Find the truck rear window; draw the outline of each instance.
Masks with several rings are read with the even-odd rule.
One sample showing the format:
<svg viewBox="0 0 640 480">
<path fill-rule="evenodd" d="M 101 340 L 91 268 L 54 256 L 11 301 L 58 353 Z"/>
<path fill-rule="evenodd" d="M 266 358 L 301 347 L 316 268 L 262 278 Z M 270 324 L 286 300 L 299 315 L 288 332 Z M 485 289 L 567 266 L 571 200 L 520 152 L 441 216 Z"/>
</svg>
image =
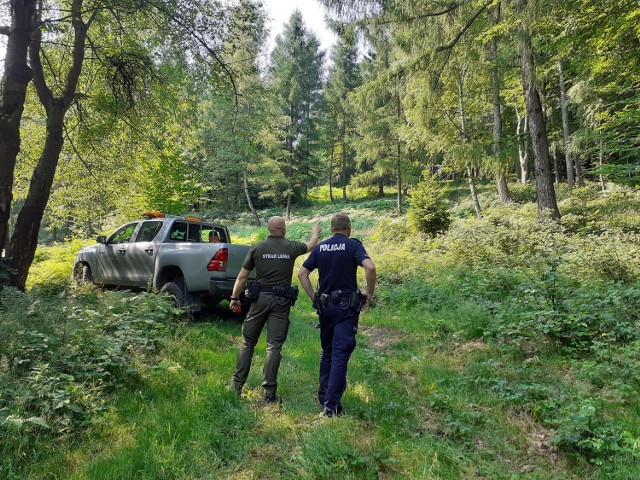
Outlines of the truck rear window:
<svg viewBox="0 0 640 480">
<path fill-rule="evenodd" d="M 228 243 L 229 239 L 228 239 L 224 228 L 205 224 L 196 224 L 184 222 L 174 222 L 169 233 L 169 241 L 185 241 L 199 243 Z"/>
</svg>

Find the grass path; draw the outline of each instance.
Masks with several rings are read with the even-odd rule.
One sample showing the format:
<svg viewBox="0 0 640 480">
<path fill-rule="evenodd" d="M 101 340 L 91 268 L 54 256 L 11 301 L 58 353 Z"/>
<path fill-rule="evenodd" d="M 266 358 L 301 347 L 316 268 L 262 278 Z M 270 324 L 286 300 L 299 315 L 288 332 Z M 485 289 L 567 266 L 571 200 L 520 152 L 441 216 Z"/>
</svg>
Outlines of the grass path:
<svg viewBox="0 0 640 480">
<path fill-rule="evenodd" d="M 508 409 L 480 383 L 472 380 L 487 374 L 481 370 L 497 368 L 491 347 L 479 340 L 451 341 L 439 330 L 446 319 L 415 309 L 398 316 L 383 308 L 370 310 L 362 317 L 359 344 L 350 363 L 348 390 L 343 400 L 347 416 L 319 421 L 315 395 L 319 349 L 315 315 L 303 300 L 292 312 L 292 325 L 279 376 L 283 406 L 258 407 L 265 339 L 258 345 L 248 385 L 255 388 L 239 399 L 225 389 L 235 360 L 241 324 L 229 318 L 206 317 L 197 322 L 178 326 L 161 366 L 145 380 L 144 388 L 122 390 L 108 414 L 81 440 L 60 455 L 54 455 L 48 477 L 82 479 L 298 479 L 380 479 L 405 478 L 428 479 L 541 479 L 596 478 L 593 469 L 568 464 L 548 441 L 548 435 L 527 413 Z"/>
</svg>

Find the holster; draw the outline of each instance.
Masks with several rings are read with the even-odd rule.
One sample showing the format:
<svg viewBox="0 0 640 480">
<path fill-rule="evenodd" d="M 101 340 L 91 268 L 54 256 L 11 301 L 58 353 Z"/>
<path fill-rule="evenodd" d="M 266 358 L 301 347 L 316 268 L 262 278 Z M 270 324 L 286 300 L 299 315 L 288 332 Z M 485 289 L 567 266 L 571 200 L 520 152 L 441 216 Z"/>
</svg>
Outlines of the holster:
<svg viewBox="0 0 640 480">
<path fill-rule="evenodd" d="M 293 285 L 295 286 L 289 287 L 289 299 L 291 306 L 294 306 L 297 300 L 299 294 L 299 290 L 297 285 Z"/>
<path fill-rule="evenodd" d="M 297 285 L 294 286 L 278 285 L 273 287 L 272 288 L 272 292 L 275 296 L 279 296 L 288 299 L 291 306 L 294 306 L 297 300 L 299 294 L 299 290 Z"/>
<path fill-rule="evenodd" d="M 348 308 L 353 308 L 357 313 L 361 311 L 364 304 L 364 296 L 359 290 L 352 293 L 349 297 L 348 304 Z"/>
<path fill-rule="evenodd" d="M 314 297 L 312 304 L 318 315 L 321 315 L 324 310 L 329 302 L 330 296 L 327 294 L 320 294 L 319 292 L 315 292 Z"/>
<path fill-rule="evenodd" d="M 251 280 L 246 283 L 245 288 L 245 297 L 248 301 L 253 302 L 259 298 L 260 290 L 260 285 L 256 280 Z"/>
</svg>

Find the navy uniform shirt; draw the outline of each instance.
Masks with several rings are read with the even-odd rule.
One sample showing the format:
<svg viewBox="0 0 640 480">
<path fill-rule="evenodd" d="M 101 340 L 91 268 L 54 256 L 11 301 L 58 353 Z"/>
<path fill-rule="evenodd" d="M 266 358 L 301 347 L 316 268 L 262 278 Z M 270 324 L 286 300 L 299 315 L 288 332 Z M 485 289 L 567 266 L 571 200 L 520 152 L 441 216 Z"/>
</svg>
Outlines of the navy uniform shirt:
<svg viewBox="0 0 640 480">
<path fill-rule="evenodd" d="M 302 266 L 310 271 L 319 268 L 319 285 L 318 292 L 323 293 L 329 293 L 336 290 L 340 290 L 344 293 L 350 293 L 358 291 L 356 270 L 358 265 L 362 265 L 363 260 L 370 258 L 361 242 L 340 233 L 336 233 L 330 238 L 318 244 Z"/>
<path fill-rule="evenodd" d="M 288 240 L 283 237 L 279 237 L 269 236 L 269 237 L 251 248 L 246 257 L 243 263 L 243 268 L 250 270 L 256 269 L 256 279 L 261 286 L 290 285 L 295 261 L 297 257 L 307 252 L 307 245 L 302 242 Z"/>
</svg>

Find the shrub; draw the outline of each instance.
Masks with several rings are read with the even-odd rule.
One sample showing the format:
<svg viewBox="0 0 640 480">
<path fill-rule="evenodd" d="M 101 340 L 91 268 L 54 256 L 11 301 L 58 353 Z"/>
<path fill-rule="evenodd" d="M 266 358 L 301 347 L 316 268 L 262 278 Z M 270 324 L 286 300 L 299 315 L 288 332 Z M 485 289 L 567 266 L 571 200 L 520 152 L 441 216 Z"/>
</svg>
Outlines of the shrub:
<svg viewBox="0 0 640 480">
<path fill-rule="evenodd" d="M 27 288 L 39 287 L 45 288 L 52 293 L 59 293 L 69 284 L 71 277 L 73 262 L 79 250 L 84 247 L 95 243 L 94 239 L 84 240 L 74 239 L 68 242 L 52 246 L 39 246 L 35 255 L 34 261 L 29 271 L 29 275 L 27 281 Z"/>
<path fill-rule="evenodd" d="M 525 184 L 519 183 L 510 183 L 508 186 L 510 198 L 513 202 L 520 204 L 531 203 L 535 203 L 537 198 L 535 184 L 531 182 Z"/>
<path fill-rule="evenodd" d="M 639 439 L 630 432 L 622 430 L 613 424 L 603 420 L 595 401 L 587 399 L 576 405 L 567 405 L 560 408 L 560 415 L 556 422 L 556 433 L 552 438 L 552 442 L 567 449 L 576 451 L 584 455 L 594 464 L 601 465 L 612 456 L 626 455 L 632 457 L 640 456 L 638 450 Z"/>
<path fill-rule="evenodd" d="M 53 295 L 37 288 L 25 294 L 7 286 L 0 293 L 0 396 L 0 437 L 15 438 L 16 442 L 28 439 L 35 429 L 47 429 L 54 435 L 71 432 L 88 423 L 94 413 L 104 408 L 105 394 L 117 385 L 136 377 L 158 351 L 163 339 L 167 320 L 172 317 L 173 309 L 163 297 L 151 294 L 133 294 L 129 292 L 99 292 L 89 288 L 75 289 L 60 295 Z"/>
<path fill-rule="evenodd" d="M 419 232 L 434 236 L 447 230 L 451 222 L 448 205 L 445 197 L 443 191 L 432 177 L 425 175 L 424 179 L 413 190 L 409 200 L 411 207 L 408 212 L 410 224 Z"/>
</svg>

